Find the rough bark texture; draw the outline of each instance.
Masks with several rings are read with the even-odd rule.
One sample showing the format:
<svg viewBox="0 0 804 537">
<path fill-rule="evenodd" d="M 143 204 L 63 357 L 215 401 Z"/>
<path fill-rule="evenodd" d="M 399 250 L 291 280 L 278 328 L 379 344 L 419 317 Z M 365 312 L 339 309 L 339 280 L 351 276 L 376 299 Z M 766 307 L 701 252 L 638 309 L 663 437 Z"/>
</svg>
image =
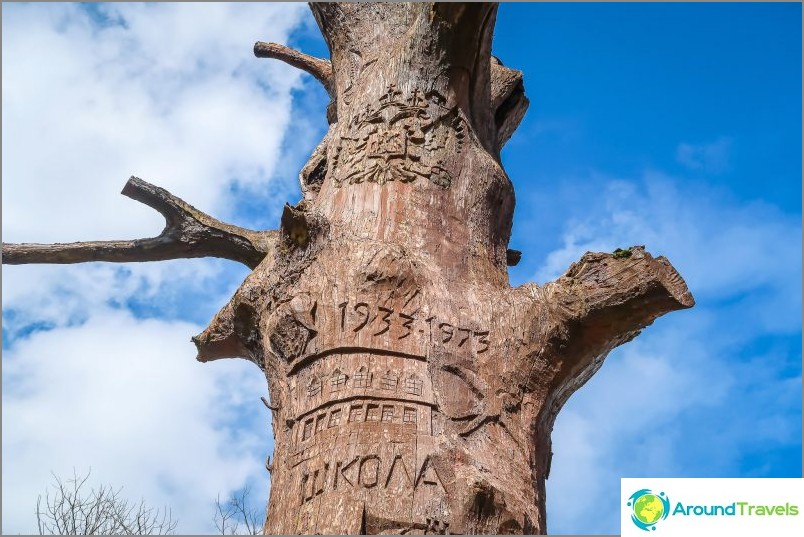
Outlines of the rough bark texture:
<svg viewBox="0 0 804 537">
<path fill-rule="evenodd" d="M 304 198 L 296 207 L 286 206 L 278 234 L 249 232 L 199 218 L 206 233 L 238 245 L 228 257 L 257 267 L 205 331 L 194 338 L 200 361 L 245 356 L 264 370 L 269 386 L 275 449 L 269 468 L 272 483 L 265 532 L 278 534 L 385 533 L 545 533 L 545 486 L 551 459 L 550 436 L 555 417 L 569 396 L 599 369 L 607 353 L 668 312 L 694 305 L 683 280 L 664 257 L 654 258 L 640 246 L 607 254 L 590 252 L 553 283 L 510 288 L 506 266 L 518 262 L 520 253 L 508 249 L 514 203 L 513 186 L 500 165 L 499 152 L 521 120 L 527 107 L 521 72 L 507 68 L 489 54 L 496 9 L 494 4 L 362 4 L 312 4 L 312 9 L 331 51 L 331 61 L 309 57 L 276 44 L 256 43 L 255 55 L 282 60 L 312 73 L 330 93 L 329 130 L 300 175 Z M 62 257 L 41 249 L 30 258 L 4 245 L 4 262 L 73 262 L 91 260 L 134 260 L 61 247 Z M 218 245 L 210 252 L 197 245 L 174 256 L 222 255 Z M 169 232 L 176 220 L 167 215 L 167 238 L 180 244 L 196 244 Z"/>
</svg>

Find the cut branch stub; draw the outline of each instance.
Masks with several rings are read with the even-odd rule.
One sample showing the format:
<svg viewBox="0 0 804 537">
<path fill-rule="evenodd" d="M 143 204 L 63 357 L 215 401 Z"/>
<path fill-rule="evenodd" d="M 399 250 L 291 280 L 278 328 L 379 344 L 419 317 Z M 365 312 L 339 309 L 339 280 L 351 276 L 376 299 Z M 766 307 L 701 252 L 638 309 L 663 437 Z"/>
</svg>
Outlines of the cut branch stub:
<svg viewBox="0 0 804 537">
<path fill-rule="evenodd" d="M 155 261 L 184 258 L 217 257 L 237 261 L 251 268 L 256 267 L 276 243 L 277 235 L 276 231 L 254 231 L 223 223 L 207 215 L 161 188 L 132 176 L 122 190 L 122 194 L 155 209 L 165 217 L 166 225 L 160 236 L 144 239 L 46 244 L 2 244 L 2 263 L 7 264 L 22 264 L 37 263 L 66 264 L 96 261 L 111 262 L 132 262 Z"/>
<path fill-rule="evenodd" d="M 548 385 L 549 404 L 545 404 L 540 420 L 540 430 L 549 431 L 557 413 L 572 393 L 578 389 L 601 367 L 606 356 L 614 348 L 631 340 L 659 317 L 673 311 L 694 307 L 694 299 L 681 276 L 663 256 L 654 258 L 640 245 L 623 250 L 619 249 L 612 254 L 598 253 L 587 253 L 577 262 L 572 264 L 563 276 L 538 291 L 537 307 L 549 309 L 551 322 L 543 324 L 540 336 L 533 339 L 542 345 L 540 353 L 553 355 L 557 368 Z"/>
<path fill-rule="evenodd" d="M 494 113 L 494 120 L 497 133 L 497 149 L 500 150 L 511 137 L 523 119 L 529 105 L 529 101 L 525 95 L 523 79 L 523 72 L 505 67 L 495 56 L 491 58 L 491 84 L 492 106 Z"/>
<path fill-rule="evenodd" d="M 508 266 L 516 266 L 521 260 L 522 252 L 517 250 L 512 249 L 508 249 L 506 253 L 506 261 Z"/>
</svg>

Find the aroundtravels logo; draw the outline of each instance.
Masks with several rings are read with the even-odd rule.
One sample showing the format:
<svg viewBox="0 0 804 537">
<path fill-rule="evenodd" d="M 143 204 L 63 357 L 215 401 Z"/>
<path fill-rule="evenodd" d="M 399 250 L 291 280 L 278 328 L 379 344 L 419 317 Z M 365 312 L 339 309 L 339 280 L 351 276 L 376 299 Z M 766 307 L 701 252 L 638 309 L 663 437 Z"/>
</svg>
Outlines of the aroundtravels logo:
<svg viewBox="0 0 804 537">
<path fill-rule="evenodd" d="M 745 517 L 769 519 L 776 519 L 788 517 L 799 517 L 800 512 L 799 504 L 788 501 L 783 504 L 779 503 L 756 503 L 744 501 L 733 501 L 726 503 L 704 504 L 687 504 L 677 500 L 672 509 L 669 497 L 665 492 L 656 493 L 650 489 L 643 488 L 636 491 L 628 499 L 626 504 L 630 511 L 630 518 L 634 525 L 643 531 L 656 531 L 656 524 L 668 518 L 668 516 L 684 518 L 711 517 Z"/>
<path fill-rule="evenodd" d="M 627 504 L 631 508 L 631 520 L 636 526 L 644 531 L 655 530 L 656 528 L 655 524 L 662 520 L 666 519 L 670 510 L 670 501 L 663 491 L 657 494 L 649 489 L 641 489 L 630 496 Z"/>
<path fill-rule="evenodd" d="M 622 478 L 620 492 L 620 533 L 625 537 L 711 537 L 715 535 L 739 535 L 746 534 L 769 535 L 776 537 L 804 537 L 804 478 Z"/>
</svg>

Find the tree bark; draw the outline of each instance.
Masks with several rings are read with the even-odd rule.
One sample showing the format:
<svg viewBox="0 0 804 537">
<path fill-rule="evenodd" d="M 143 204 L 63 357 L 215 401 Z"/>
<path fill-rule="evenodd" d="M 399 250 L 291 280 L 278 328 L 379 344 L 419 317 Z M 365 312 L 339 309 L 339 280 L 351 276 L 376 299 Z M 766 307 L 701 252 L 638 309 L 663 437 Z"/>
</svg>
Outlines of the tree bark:
<svg viewBox="0 0 804 537">
<path fill-rule="evenodd" d="M 318 3 L 310 5 L 331 52 L 331 61 L 311 57 L 272 43 L 256 43 L 255 54 L 288 62 L 314 75 L 330 93 L 329 130 L 299 175 L 304 198 L 296 207 L 286 206 L 278 233 L 227 229 L 222 242 L 250 242 L 228 257 L 256 267 L 233 297 L 195 341 L 199 361 L 246 356 L 264 371 L 269 385 L 275 452 L 269 467 L 272 485 L 265 532 L 278 534 L 399 533 L 546 533 L 545 488 L 551 457 L 550 435 L 555 418 L 567 398 L 598 370 L 609 350 L 631 339 L 661 315 L 695 303 L 681 277 L 664 257 L 654 258 L 640 246 L 608 253 L 588 253 L 555 282 L 510 288 L 506 267 L 519 261 L 519 252 L 508 249 L 514 204 L 514 189 L 500 162 L 500 150 L 519 124 L 527 107 L 521 72 L 503 66 L 490 52 L 496 5 L 488 3 L 338 4 Z M 48 251 L 26 258 L 4 246 L 4 262 L 65 262 Z M 197 245 L 184 252 L 218 256 Z M 91 256 L 75 253 L 73 261 L 90 260 Z M 204 229 L 225 229 L 218 221 Z"/>
</svg>

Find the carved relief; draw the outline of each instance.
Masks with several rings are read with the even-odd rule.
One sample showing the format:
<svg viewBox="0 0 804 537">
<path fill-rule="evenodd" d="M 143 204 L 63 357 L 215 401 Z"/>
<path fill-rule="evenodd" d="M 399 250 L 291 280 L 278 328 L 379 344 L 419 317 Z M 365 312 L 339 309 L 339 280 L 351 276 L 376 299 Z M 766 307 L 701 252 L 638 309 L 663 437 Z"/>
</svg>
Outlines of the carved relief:
<svg viewBox="0 0 804 537">
<path fill-rule="evenodd" d="M 417 89 L 405 94 L 394 85 L 390 85 L 387 91 L 373 106 L 369 105 L 353 115 L 346 132 L 340 137 L 332 159 L 331 169 L 336 185 L 370 182 L 382 185 L 390 181 L 411 182 L 419 178 L 426 179 L 443 188 L 449 187 L 453 178 L 439 154 L 457 155 L 461 151 L 466 134 L 466 126 L 455 110 L 444 107 L 445 100 L 443 96 L 433 91 L 425 93 Z"/>
<path fill-rule="evenodd" d="M 371 489 L 375 488 L 386 489 L 401 486 L 415 491 L 423 487 L 437 487 L 444 490 L 440 479 L 426 457 L 423 466 L 416 471 L 415 462 L 410 455 L 397 454 L 392 457 L 385 457 L 378 453 L 366 453 L 347 458 L 338 455 L 323 462 L 313 463 L 300 473 L 300 505 L 312 501 L 316 496 L 340 489 Z M 419 475 L 417 479 L 413 479 L 413 475 Z"/>
<path fill-rule="evenodd" d="M 399 379 L 398 375 L 394 372 L 389 370 L 381 377 L 380 381 L 380 385 L 383 390 L 391 390 L 396 391 L 398 385 Z"/>
<path fill-rule="evenodd" d="M 318 333 L 315 327 L 317 307 L 317 302 L 306 295 L 302 294 L 295 297 L 288 303 L 279 308 L 277 314 L 278 321 L 270 336 L 271 347 L 277 355 L 290 362 L 304 354 L 309 343 Z"/>
<path fill-rule="evenodd" d="M 449 524 L 448 522 L 430 518 L 426 518 L 426 528 L 424 533 L 427 535 L 449 535 Z"/>
<path fill-rule="evenodd" d="M 312 398 L 317 396 L 321 393 L 322 389 L 322 383 L 320 379 L 315 377 L 311 377 L 311 378 L 307 385 L 307 397 Z"/>
<path fill-rule="evenodd" d="M 368 400 L 377 405 L 388 404 L 414 406 L 420 404 L 435 406 L 433 389 L 425 357 L 411 357 L 387 355 L 377 351 L 361 352 L 346 352 L 333 353 L 307 363 L 288 377 L 290 393 L 288 410 L 291 418 L 302 423 L 312 414 L 327 409 L 339 402 L 350 402 L 356 406 L 359 400 Z M 357 408 L 342 409 L 349 421 L 355 421 Z M 401 422 L 404 412 L 401 407 L 394 410 L 394 422 Z M 367 407 L 363 411 L 371 422 L 376 413 Z M 376 417 L 379 422 L 382 412 L 378 406 Z M 354 371 L 350 376 L 343 371 Z"/>
<path fill-rule="evenodd" d="M 343 336 L 366 333 L 371 339 L 398 341 L 407 339 L 410 335 L 416 335 L 423 339 L 423 343 L 434 343 L 446 348 L 481 354 L 488 351 L 490 344 L 489 339 L 490 331 L 481 327 L 462 326 L 436 317 L 423 315 L 421 307 L 407 311 L 365 301 L 354 302 L 345 301 L 338 304 L 338 325 L 335 330 Z M 410 300 L 403 307 L 408 305 Z"/>
<path fill-rule="evenodd" d="M 346 385 L 348 378 L 346 375 L 341 373 L 340 369 L 336 369 L 332 374 L 330 378 L 330 389 L 332 393 L 338 392 L 342 390 Z"/>
<path fill-rule="evenodd" d="M 420 396 L 422 394 L 422 390 L 423 382 L 415 375 L 411 375 L 405 379 L 404 389 L 403 387 L 404 392 L 408 394 Z"/>
<path fill-rule="evenodd" d="M 353 426 L 373 422 L 378 422 L 385 426 L 393 426 L 397 432 L 406 431 L 430 434 L 430 407 L 413 403 L 391 402 L 385 402 L 373 400 L 352 400 L 345 403 L 332 403 L 318 409 L 312 415 L 299 419 L 294 426 L 298 432 L 292 433 L 299 436 L 294 442 L 299 445 L 303 445 L 314 440 L 319 434 L 332 430 L 337 432 L 349 429 Z"/>
<path fill-rule="evenodd" d="M 489 416 L 483 400 L 488 387 L 475 373 L 474 361 L 490 351 L 490 329 L 462 316 L 453 316 L 429 305 L 420 291 L 411 287 L 404 294 L 383 299 L 359 294 L 327 299 L 296 305 L 292 317 L 315 323 L 308 326 L 321 335 L 311 339 L 305 353 L 290 360 L 287 367 L 288 395 L 285 410 L 292 420 L 289 429 L 292 448 L 282 462 L 283 473 L 290 481 L 286 486 L 298 492 L 294 499 L 299 511 L 314 513 L 310 531 L 320 531 L 326 521 L 317 519 L 317 507 L 344 498 L 364 504 L 363 524 L 383 533 L 450 534 L 450 513 L 446 505 L 446 487 L 429 454 L 437 452 L 435 440 L 447 423 L 461 439 L 487 423 L 496 423 L 500 416 Z M 447 402 L 456 399 L 468 405 L 465 410 Z"/>
<path fill-rule="evenodd" d="M 368 372 L 366 366 L 361 366 L 356 372 L 353 377 L 353 386 L 356 388 L 367 388 L 371 387 L 372 383 L 372 373 Z"/>
</svg>

